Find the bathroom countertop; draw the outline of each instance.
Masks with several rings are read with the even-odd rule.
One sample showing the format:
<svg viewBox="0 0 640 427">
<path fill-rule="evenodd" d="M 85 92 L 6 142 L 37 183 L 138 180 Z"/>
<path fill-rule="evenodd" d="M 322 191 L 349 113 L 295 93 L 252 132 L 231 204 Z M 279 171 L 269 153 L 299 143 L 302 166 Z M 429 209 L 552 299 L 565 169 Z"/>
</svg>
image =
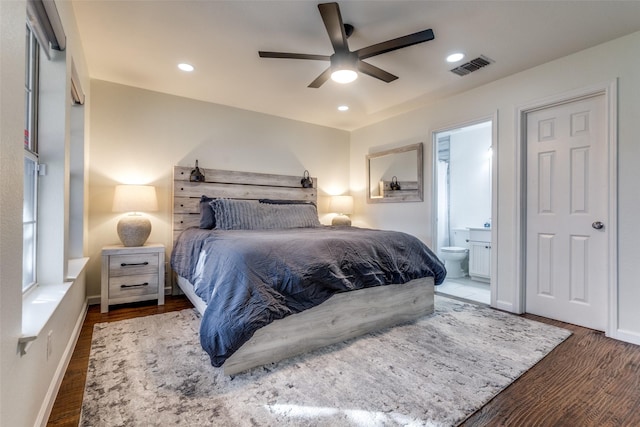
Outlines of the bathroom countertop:
<svg viewBox="0 0 640 427">
<path fill-rule="evenodd" d="M 481 227 L 483 228 L 470 228 L 469 235 L 469 241 L 479 242 L 483 242 L 490 243 L 492 235 L 491 228 L 487 228 Z"/>
<path fill-rule="evenodd" d="M 491 227 L 469 227 L 469 230 L 480 231 L 491 231 Z"/>
</svg>

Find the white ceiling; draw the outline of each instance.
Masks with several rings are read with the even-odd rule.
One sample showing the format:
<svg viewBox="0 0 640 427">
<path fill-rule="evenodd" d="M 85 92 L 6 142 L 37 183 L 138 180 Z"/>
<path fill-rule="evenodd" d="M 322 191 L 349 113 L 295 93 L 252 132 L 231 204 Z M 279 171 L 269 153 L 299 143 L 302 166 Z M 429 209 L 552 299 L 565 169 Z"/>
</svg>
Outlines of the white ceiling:
<svg viewBox="0 0 640 427">
<path fill-rule="evenodd" d="M 258 58 L 258 50 L 332 55 L 333 51 L 317 8 L 318 1 L 300 0 L 281 1 L 157 0 L 72 0 L 91 78 L 103 80 L 264 113 L 345 130 L 352 130 L 455 93 L 461 92 L 569 54 L 640 30 L 640 1 L 523 1 L 383 1 L 343 0 L 339 2 L 343 21 L 356 27 L 348 45 L 353 50 L 429 28 L 435 32 L 435 40 L 370 58 L 366 61 L 399 77 L 395 82 L 385 83 L 364 74 L 348 86 L 329 81 L 318 89 L 306 88 L 329 64 L 322 61 Z M 467 56 L 458 65 L 481 55 L 494 59 L 494 63 L 465 77 L 460 77 L 448 71 L 456 66 L 446 63 L 445 56 L 458 50 Z M 195 66 L 195 72 L 185 73 L 177 69 L 178 62 L 188 62 Z M 341 103 L 351 106 L 348 112 L 336 111 Z"/>
</svg>

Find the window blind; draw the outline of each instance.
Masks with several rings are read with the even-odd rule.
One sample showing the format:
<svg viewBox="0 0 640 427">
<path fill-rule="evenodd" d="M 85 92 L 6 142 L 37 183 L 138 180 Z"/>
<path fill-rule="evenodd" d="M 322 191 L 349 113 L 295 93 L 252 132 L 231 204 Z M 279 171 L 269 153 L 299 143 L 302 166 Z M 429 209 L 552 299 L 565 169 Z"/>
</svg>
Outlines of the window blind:
<svg viewBox="0 0 640 427">
<path fill-rule="evenodd" d="M 60 18 L 55 4 L 53 0 L 27 0 L 27 19 L 30 26 L 48 58 L 50 60 L 50 48 L 61 51 L 66 48 L 66 38 Z"/>
</svg>

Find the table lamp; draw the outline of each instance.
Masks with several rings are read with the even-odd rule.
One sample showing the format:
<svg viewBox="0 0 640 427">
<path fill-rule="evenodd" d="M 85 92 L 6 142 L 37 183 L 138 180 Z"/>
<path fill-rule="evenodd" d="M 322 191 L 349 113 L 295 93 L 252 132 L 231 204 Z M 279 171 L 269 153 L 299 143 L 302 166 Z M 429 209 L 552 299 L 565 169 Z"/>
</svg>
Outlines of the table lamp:
<svg viewBox="0 0 640 427">
<path fill-rule="evenodd" d="M 151 223 L 148 218 L 140 214 L 140 212 L 149 212 L 158 210 L 156 192 L 155 187 L 146 185 L 116 185 L 112 211 L 117 212 L 127 212 L 128 214 L 122 217 L 117 224 L 117 233 L 124 246 L 128 247 L 137 246 L 143 246 L 150 234 L 151 230 Z"/>
<path fill-rule="evenodd" d="M 353 213 L 353 197 L 348 195 L 342 195 L 340 196 L 331 196 L 329 204 L 329 212 L 338 213 L 332 220 L 332 225 L 342 225 L 351 226 L 351 219 L 346 215 Z"/>
</svg>

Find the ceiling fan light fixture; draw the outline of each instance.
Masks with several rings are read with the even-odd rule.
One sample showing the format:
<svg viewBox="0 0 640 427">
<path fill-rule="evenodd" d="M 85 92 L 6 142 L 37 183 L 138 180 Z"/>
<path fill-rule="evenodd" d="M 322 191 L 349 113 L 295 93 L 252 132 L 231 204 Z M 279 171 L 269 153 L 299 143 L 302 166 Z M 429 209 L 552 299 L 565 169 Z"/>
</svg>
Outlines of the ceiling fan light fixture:
<svg viewBox="0 0 640 427">
<path fill-rule="evenodd" d="M 351 69 L 339 69 L 332 72 L 331 77 L 332 80 L 338 83 L 344 84 L 352 82 L 357 79 L 358 75 L 357 72 Z"/>
<path fill-rule="evenodd" d="M 331 60 L 331 79 L 338 83 L 344 84 L 352 82 L 357 79 L 358 75 L 357 71 L 358 58 L 357 54 L 350 52 L 341 52 L 341 53 L 332 55 Z"/>
</svg>

